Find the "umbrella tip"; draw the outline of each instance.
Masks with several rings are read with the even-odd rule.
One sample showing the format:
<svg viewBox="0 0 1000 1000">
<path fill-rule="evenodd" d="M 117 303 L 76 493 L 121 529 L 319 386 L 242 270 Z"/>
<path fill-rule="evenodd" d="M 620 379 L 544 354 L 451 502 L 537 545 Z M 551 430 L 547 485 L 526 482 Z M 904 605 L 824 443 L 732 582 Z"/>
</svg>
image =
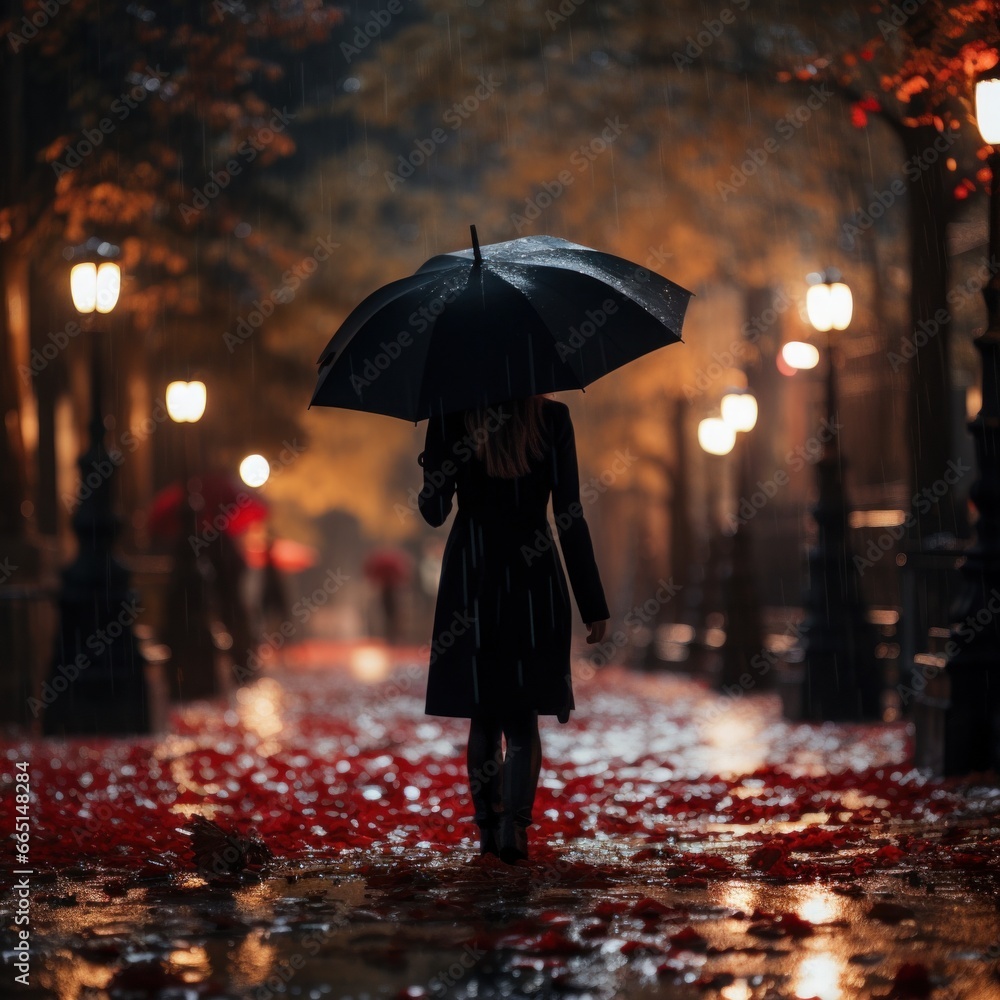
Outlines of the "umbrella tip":
<svg viewBox="0 0 1000 1000">
<path fill-rule="evenodd" d="M 475 265 L 478 266 L 482 264 L 482 257 L 476 227 L 475 225 L 470 225 L 470 229 L 475 261 Z"/>
</svg>

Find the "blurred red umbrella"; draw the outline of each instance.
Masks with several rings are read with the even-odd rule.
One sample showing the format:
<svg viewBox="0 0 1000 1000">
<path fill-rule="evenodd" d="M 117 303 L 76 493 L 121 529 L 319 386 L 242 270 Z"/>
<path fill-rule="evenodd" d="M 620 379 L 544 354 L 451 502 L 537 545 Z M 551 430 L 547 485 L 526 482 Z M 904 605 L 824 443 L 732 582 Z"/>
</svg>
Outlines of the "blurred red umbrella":
<svg viewBox="0 0 1000 1000">
<path fill-rule="evenodd" d="M 270 541 L 270 557 L 273 565 L 280 571 L 286 573 L 300 572 L 315 565 L 318 560 L 318 552 L 316 548 L 290 539 L 278 538 Z M 266 565 L 268 557 L 268 542 L 266 538 L 247 539 L 244 549 L 248 566 L 259 569 Z"/>
<path fill-rule="evenodd" d="M 225 531 L 232 536 L 241 534 L 254 524 L 267 518 L 268 510 L 266 502 L 228 473 L 216 472 L 188 480 L 192 503 L 195 508 L 199 527 L 204 530 L 211 528 Z M 188 491 L 182 483 L 174 483 L 160 491 L 153 499 L 148 518 L 149 529 L 152 533 L 169 538 L 178 536 L 182 530 L 182 518 L 188 503 Z"/>
<path fill-rule="evenodd" d="M 413 559 L 408 553 L 401 549 L 389 547 L 372 550 L 363 563 L 363 571 L 367 579 L 380 585 L 397 586 L 407 583 L 411 576 L 413 568 Z"/>
</svg>

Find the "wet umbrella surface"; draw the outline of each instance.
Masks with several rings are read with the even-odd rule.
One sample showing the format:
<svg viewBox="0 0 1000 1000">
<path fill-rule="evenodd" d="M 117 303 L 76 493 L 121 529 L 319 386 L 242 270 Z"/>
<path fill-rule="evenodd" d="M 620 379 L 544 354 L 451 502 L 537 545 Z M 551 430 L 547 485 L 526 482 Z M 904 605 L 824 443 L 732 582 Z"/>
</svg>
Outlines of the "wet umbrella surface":
<svg viewBox="0 0 1000 1000">
<path fill-rule="evenodd" d="M 775 699 L 724 699 L 682 679 L 576 665 L 579 709 L 568 726 L 547 725 L 531 861 L 512 867 L 476 855 L 464 759 L 465 722 L 423 717 L 424 670 L 418 652 L 396 651 L 391 663 L 374 648 L 299 647 L 286 674 L 261 677 L 227 702 L 200 702 L 173 712 L 168 736 L 150 739 L 20 743 L 5 746 L 7 783 L 17 761 L 29 761 L 32 794 L 31 885 L 32 986 L 19 994 L 50 997 L 493 996 L 795 998 L 998 997 L 997 791 L 970 782 L 932 783 L 909 768 L 905 726 L 794 725 L 783 721 Z M 192 822 L 201 815 L 233 832 L 214 847 L 221 863 L 197 869 Z M 15 928 L 8 909 L 2 944 L 9 957 Z"/>
</svg>

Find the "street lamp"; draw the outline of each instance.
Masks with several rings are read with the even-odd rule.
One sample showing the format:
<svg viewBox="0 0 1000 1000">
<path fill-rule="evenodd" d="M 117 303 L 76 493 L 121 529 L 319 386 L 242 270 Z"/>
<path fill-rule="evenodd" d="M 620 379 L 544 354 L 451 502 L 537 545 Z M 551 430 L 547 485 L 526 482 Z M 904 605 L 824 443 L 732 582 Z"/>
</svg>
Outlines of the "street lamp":
<svg viewBox="0 0 1000 1000">
<path fill-rule="evenodd" d="M 827 427 L 821 456 L 816 464 L 818 497 L 812 511 L 817 527 L 817 542 L 808 555 L 809 580 L 806 594 L 802 644 L 805 675 L 803 714 L 806 719 L 877 719 L 881 717 L 881 682 L 874 654 L 876 641 L 861 596 L 860 579 L 848 545 L 848 511 L 842 475 L 844 463 L 836 435 L 837 423 L 836 358 L 832 332 L 848 329 L 853 315 L 853 294 L 836 271 L 809 274 L 806 304 L 808 319 L 817 333 L 826 333 L 827 369 L 825 383 L 825 406 Z M 797 360 L 813 362 L 812 355 L 800 347 L 782 355 L 793 368 Z"/>
<path fill-rule="evenodd" d="M 79 460 L 80 480 L 72 526 L 78 542 L 76 559 L 61 573 L 62 583 L 59 595 L 59 623 L 54 655 L 42 699 L 46 707 L 43 723 L 43 732 L 52 735 L 145 733 L 151 729 L 144 662 L 132 629 L 140 609 L 136 593 L 130 587 L 128 570 L 114 557 L 113 544 L 120 524 L 112 509 L 112 475 L 122 460 L 121 451 L 107 452 L 104 442 L 105 428 L 102 410 L 102 370 L 97 331 L 92 330 L 89 443 Z M 106 242 L 94 239 L 68 252 L 68 259 L 83 258 L 71 269 L 70 288 L 75 307 L 84 315 L 111 313 L 120 297 L 121 267 L 113 260 L 119 249 Z"/>
<path fill-rule="evenodd" d="M 715 542 L 721 549 L 718 555 L 725 565 L 721 572 L 723 591 L 721 597 L 725 614 L 725 639 L 722 649 L 721 669 L 716 680 L 716 688 L 729 692 L 735 684 L 741 692 L 747 689 L 739 684 L 742 677 L 750 676 L 751 660 L 762 651 L 762 633 L 760 608 L 753 570 L 752 540 L 746 524 L 734 524 L 731 519 L 729 526 Z M 725 456 L 733 450 L 741 434 L 746 434 L 756 426 L 758 415 L 757 399 L 750 391 L 730 388 L 723 396 L 720 406 L 721 417 L 704 419 L 699 426 L 699 444 L 710 455 Z M 748 455 L 740 447 L 738 457 L 738 490 L 741 500 L 750 496 Z M 754 676 L 755 687 L 759 678 Z"/>
<path fill-rule="evenodd" d="M 259 487 L 265 484 L 270 476 L 270 466 L 268 461 L 264 456 L 255 453 L 247 456 L 243 459 L 239 467 L 240 477 L 245 484 L 253 488 Z"/>
<path fill-rule="evenodd" d="M 1000 663 L 1000 619 L 993 604 L 1000 589 L 1000 385 L 997 380 L 1000 363 L 1000 272 L 996 269 L 1000 256 L 1000 78 L 995 75 L 979 80 L 975 90 L 977 123 L 984 141 L 993 147 L 989 156 L 991 175 L 989 209 L 989 266 L 993 276 L 983 290 L 988 316 L 987 330 L 974 341 L 982 362 L 982 407 L 968 428 L 974 439 L 978 476 L 969 493 L 980 515 L 975 526 L 975 541 L 966 553 L 962 564 L 963 590 L 953 615 L 956 627 L 951 636 L 947 673 L 950 686 L 949 703 L 945 713 L 944 752 L 945 775 L 1000 768 L 1000 699 L 996 691 L 997 668 Z"/>
<path fill-rule="evenodd" d="M 198 536 L 198 513 L 204 504 L 203 497 L 193 492 L 188 451 L 188 434 L 184 434 L 181 459 L 183 500 L 179 511 L 180 531 L 174 552 L 167 596 L 166 638 L 171 654 L 168 682 L 169 698 L 174 701 L 211 697 L 219 693 L 215 643 L 210 622 L 210 585 L 211 568 L 206 559 L 196 553 L 193 542 Z M 203 381 L 177 381 L 168 384 L 165 395 L 167 411 L 171 420 L 179 424 L 196 424 L 204 414 L 207 402 L 207 390 Z"/>
</svg>

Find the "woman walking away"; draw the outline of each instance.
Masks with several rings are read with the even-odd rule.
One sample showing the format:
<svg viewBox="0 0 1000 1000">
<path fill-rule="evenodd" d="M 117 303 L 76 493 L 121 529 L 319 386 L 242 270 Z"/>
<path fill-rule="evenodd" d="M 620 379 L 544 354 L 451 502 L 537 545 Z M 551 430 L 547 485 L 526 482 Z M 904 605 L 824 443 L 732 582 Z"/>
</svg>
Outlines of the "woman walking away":
<svg viewBox="0 0 1000 1000">
<path fill-rule="evenodd" d="M 449 514 L 457 491 L 458 511 L 445 547 L 434 618 L 425 713 L 470 719 L 467 764 L 482 854 L 495 854 L 509 864 L 528 857 L 527 839 L 541 762 L 538 715 L 553 715 L 566 722 L 574 705 L 570 667 L 571 609 L 566 582 L 546 515 L 550 493 L 559 540 L 576 603 L 593 644 L 603 639 L 609 614 L 580 497 L 574 431 L 567 405 L 538 395 L 472 411 L 429 418 L 424 452 L 420 456 L 424 481 L 418 508 L 429 525 L 441 526 Z"/>
</svg>

